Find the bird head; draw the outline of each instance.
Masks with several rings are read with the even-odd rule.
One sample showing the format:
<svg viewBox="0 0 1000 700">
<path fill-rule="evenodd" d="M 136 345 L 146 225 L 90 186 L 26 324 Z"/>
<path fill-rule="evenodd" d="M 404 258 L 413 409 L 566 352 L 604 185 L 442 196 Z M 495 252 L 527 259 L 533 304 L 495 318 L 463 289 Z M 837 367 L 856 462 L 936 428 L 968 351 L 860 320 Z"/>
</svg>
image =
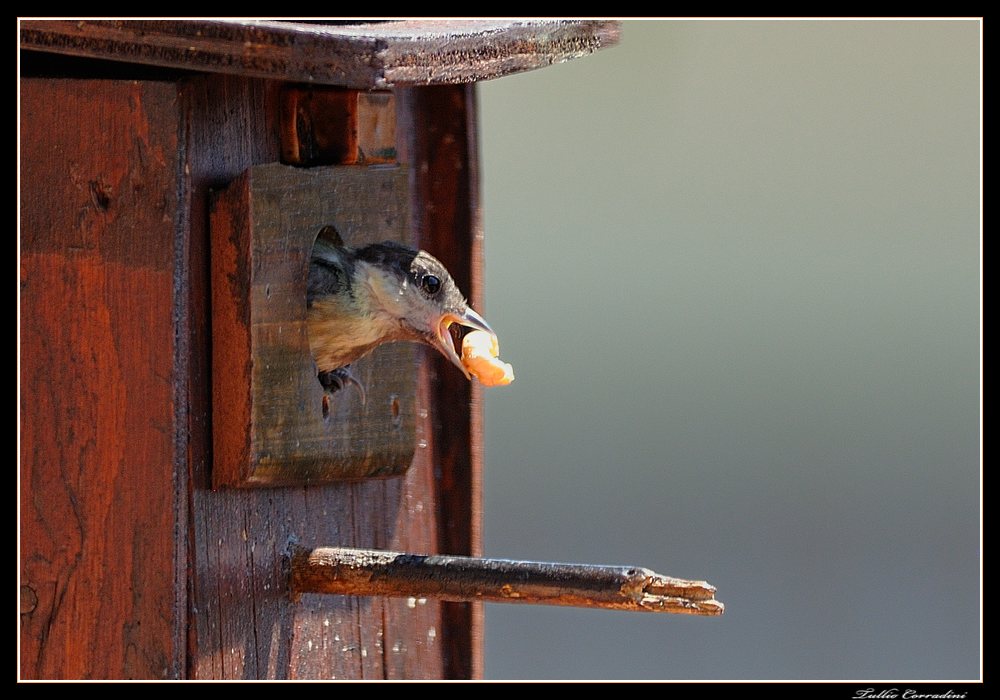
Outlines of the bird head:
<svg viewBox="0 0 1000 700">
<path fill-rule="evenodd" d="M 450 274 L 441 262 L 426 252 L 415 250 L 394 242 L 384 242 L 359 248 L 355 253 L 356 275 L 361 277 L 369 290 L 375 307 L 385 323 L 398 325 L 400 335 L 433 346 L 466 375 L 471 377 L 460 358 L 461 331 L 453 334 L 452 327 L 482 330 L 496 337 L 494 332 L 483 318 L 469 306 Z"/>
</svg>

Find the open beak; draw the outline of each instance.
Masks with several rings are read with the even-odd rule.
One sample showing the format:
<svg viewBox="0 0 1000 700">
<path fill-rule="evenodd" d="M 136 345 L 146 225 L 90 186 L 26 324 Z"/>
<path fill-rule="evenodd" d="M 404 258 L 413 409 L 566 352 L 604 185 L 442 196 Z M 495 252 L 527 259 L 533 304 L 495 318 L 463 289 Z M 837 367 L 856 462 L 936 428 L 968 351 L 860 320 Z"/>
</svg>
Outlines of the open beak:
<svg viewBox="0 0 1000 700">
<path fill-rule="evenodd" d="M 471 380 L 471 375 L 462 363 L 460 355 L 456 348 L 456 342 L 460 346 L 462 334 L 456 339 L 449 329 L 454 324 L 476 330 L 480 330 L 488 333 L 495 338 L 496 334 L 485 320 L 471 308 L 467 308 L 461 315 L 450 313 L 442 315 L 437 325 L 436 332 L 431 344 L 435 347 Z"/>
</svg>

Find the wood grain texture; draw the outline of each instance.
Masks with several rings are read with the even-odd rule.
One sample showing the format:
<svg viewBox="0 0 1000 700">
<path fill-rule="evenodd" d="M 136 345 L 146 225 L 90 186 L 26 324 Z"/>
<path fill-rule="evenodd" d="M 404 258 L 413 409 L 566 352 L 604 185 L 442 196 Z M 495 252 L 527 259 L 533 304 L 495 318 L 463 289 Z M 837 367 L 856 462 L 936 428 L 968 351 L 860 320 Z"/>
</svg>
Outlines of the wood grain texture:
<svg viewBox="0 0 1000 700">
<path fill-rule="evenodd" d="M 281 123 L 282 127 L 282 162 L 300 166 L 396 163 L 395 134 L 395 104 L 391 91 L 364 92 L 357 90 L 314 85 L 308 86 L 293 85 L 282 89 Z"/>
<path fill-rule="evenodd" d="M 352 483 L 258 489 L 211 489 L 211 357 L 208 205 L 212 189 L 222 189 L 252 165 L 274 162 L 280 156 L 280 84 L 213 75 L 184 82 L 181 93 L 191 126 L 187 133 L 190 179 L 190 322 L 188 340 L 192 349 L 186 382 L 190 412 L 190 631 L 188 641 L 188 676 L 196 678 L 448 678 L 455 667 L 471 668 L 476 647 L 449 647 L 468 635 L 435 601 L 306 595 L 293 604 L 287 586 L 287 557 L 293 546 L 338 545 L 410 551 L 440 551 L 438 519 L 442 516 L 438 476 L 452 464 L 438 450 L 450 431 L 468 432 L 469 407 L 461 408 L 462 394 L 447 400 L 460 402 L 458 426 L 442 422 L 439 389 L 431 389 L 440 372 L 450 371 L 469 384 L 454 367 L 431 369 L 431 350 L 419 349 L 415 422 L 417 447 L 411 467 L 404 477 Z M 412 183 L 418 184 L 429 175 L 407 165 Z M 448 179 L 468 178 L 470 170 L 463 168 L 444 173 Z M 408 124 L 432 122 L 434 115 L 403 119 Z M 401 125 L 400 138 L 414 138 Z M 445 665 L 445 644 L 452 662 Z"/>
<path fill-rule="evenodd" d="M 400 106 L 400 160 L 411 164 L 413 215 L 419 246 L 429 251 L 445 264 L 461 289 L 468 290 L 471 305 L 486 314 L 483 290 L 483 234 L 480 215 L 478 153 L 475 85 L 397 89 Z M 433 377 L 431 403 L 435 409 L 434 446 L 438 519 L 437 553 L 477 556 L 482 555 L 482 387 L 451 370 L 444 358 L 433 357 L 429 365 Z M 480 678 L 482 674 L 482 637 L 483 611 L 481 603 L 446 603 L 442 607 L 447 674 L 449 678 Z"/>
<path fill-rule="evenodd" d="M 282 162 L 302 166 L 342 164 L 353 164 L 357 162 L 358 144 L 358 90 L 321 86 L 307 86 L 289 85 L 282 90 L 281 102 Z"/>
<path fill-rule="evenodd" d="M 306 301 L 306 284 L 313 243 L 322 227 L 333 224 L 349 247 L 390 240 L 412 245 L 406 172 L 398 167 L 343 166 L 305 169 L 273 164 L 251 167 L 219 196 L 212 212 L 214 453 L 214 486 L 266 486 L 401 475 L 409 466 L 415 450 L 415 403 L 417 352 L 412 343 L 389 343 L 352 364 L 352 371 L 365 387 L 367 398 L 362 402 L 359 393 L 347 390 L 325 396 L 310 349 Z"/>
<path fill-rule="evenodd" d="M 409 84 L 423 85 L 464 83 L 495 78 L 570 60 L 618 43 L 618 23 L 607 21 L 530 20 L 526 21 L 430 20 L 345 24 L 324 24 L 268 21 L 210 20 L 27 20 L 20 22 L 21 48 L 136 63 L 303 82 L 313 82 L 367 89 Z"/>
<path fill-rule="evenodd" d="M 173 383 L 183 369 L 182 352 L 176 340 L 183 303 L 178 294 L 176 253 L 177 219 L 183 196 L 178 187 L 178 135 L 181 131 L 176 86 L 170 83 L 23 79 L 21 103 L 21 588 L 21 673 L 24 678 L 173 678 L 184 674 L 184 539 L 174 536 L 185 519 L 184 500 L 176 501 L 177 486 L 186 482 L 186 406 Z"/>
</svg>

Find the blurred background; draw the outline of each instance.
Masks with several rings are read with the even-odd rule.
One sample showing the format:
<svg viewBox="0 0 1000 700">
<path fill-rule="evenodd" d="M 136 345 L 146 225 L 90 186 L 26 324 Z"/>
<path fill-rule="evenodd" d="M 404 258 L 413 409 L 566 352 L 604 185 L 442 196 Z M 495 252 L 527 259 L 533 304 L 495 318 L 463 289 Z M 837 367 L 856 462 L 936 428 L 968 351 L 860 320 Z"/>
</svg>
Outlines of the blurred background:
<svg viewBox="0 0 1000 700">
<path fill-rule="evenodd" d="M 974 21 L 628 21 L 619 46 L 575 62 L 480 85 L 481 142 L 487 259 L 487 317 L 500 334 L 502 358 L 514 364 L 517 381 L 486 392 L 485 545 L 488 556 L 645 566 L 669 575 L 709 580 L 728 609 L 721 619 L 503 605 L 486 607 L 487 678 L 674 679 L 967 679 L 980 677 L 979 305 L 980 25 Z"/>
</svg>

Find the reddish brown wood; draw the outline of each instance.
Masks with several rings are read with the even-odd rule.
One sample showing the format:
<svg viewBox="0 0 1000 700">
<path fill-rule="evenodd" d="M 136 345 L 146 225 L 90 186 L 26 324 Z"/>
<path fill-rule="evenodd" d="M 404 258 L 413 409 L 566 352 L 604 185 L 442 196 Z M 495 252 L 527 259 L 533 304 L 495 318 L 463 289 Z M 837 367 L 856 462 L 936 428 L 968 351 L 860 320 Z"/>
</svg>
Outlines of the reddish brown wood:
<svg viewBox="0 0 1000 700">
<path fill-rule="evenodd" d="M 483 310 L 482 235 L 478 195 L 478 155 L 474 86 L 442 86 L 397 90 L 401 107 L 400 161 L 411 163 L 414 182 L 411 190 L 419 244 L 441 260 L 462 289 L 469 290 L 471 306 Z M 434 357 L 429 364 L 433 376 L 431 401 L 436 410 L 434 444 L 438 516 L 440 525 L 436 551 L 449 554 L 481 556 L 482 413 L 481 386 L 450 370 L 444 358 Z M 479 678 L 482 674 L 482 605 L 477 603 L 448 603 L 443 606 L 447 672 L 449 678 Z"/>
<path fill-rule="evenodd" d="M 394 163 L 396 159 L 395 136 L 395 106 L 392 93 L 388 91 L 363 92 L 356 90 L 323 86 L 303 86 L 295 85 L 282 90 L 281 120 L 282 162 L 304 166 Z"/>
<path fill-rule="evenodd" d="M 358 146 L 358 90 L 324 87 L 289 86 L 282 90 L 281 117 L 282 161 L 290 164 L 305 165 L 352 164 L 357 162 Z"/>
<path fill-rule="evenodd" d="M 178 186 L 178 92 L 175 84 L 103 81 L 23 80 L 21 90 L 21 592 L 21 675 L 26 678 L 170 678 L 184 675 L 184 537 L 176 537 L 187 500 L 177 500 L 178 487 L 186 481 L 186 402 L 175 381 L 184 372 L 184 347 L 177 326 L 185 311 L 175 244 L 183 195 Z"/>
<path fill-rule="evenodd" d="M 408 84 L 468 83 L 547 66 L 592 53 L 618 42 L 618 24 L 611 21 L 529 20 L 525 21 L 433 20 L 347 24 L 325 24 L 267 21 L 213 20 L 29 20 L 20 22 L 22 48 L 136 63 L 303 82 L 314 82 L 366 89 Z"/>
<path fill-rule="evenodd" d="M 249 256 L 251 208 L 245 181 L 241 177 L 225 188 L 228 195 L 213 207 L 212 218 L 221 222 L 215 227 L 220 234 L 212 247 L 211 263 L 214 282 L 212 286 L 213 301 L 211 322 L 213 334 L 220 339 L 212 344 L 213 366 L 225 374 L 225 381 L 213 374 L 213 425 L 229 434 L 217 437 L 213 442 L 214 483 L 240 485 L 252 474 L 253 370 L 253 353 L 251 307 L 249 303 L 252 285 Z"/>
</svg>

